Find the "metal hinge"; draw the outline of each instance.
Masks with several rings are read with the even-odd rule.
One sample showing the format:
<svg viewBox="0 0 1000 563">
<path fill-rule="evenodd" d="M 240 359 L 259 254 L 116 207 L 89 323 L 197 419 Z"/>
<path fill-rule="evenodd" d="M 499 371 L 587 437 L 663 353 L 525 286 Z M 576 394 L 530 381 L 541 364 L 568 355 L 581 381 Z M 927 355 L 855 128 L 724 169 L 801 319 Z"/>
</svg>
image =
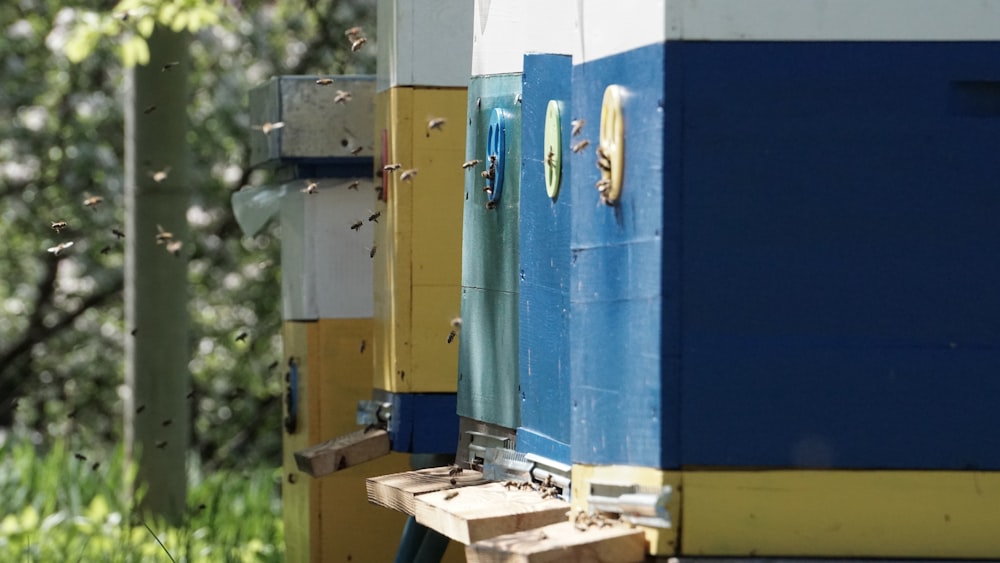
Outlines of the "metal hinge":
<svg viewBox="0 0 1000 563">
<path fill-rule="evenodd" d="M 619 514 L 622 519 L 637 525 L 659 528 L 672 528 L 671 516 L 667 507 L 673 493 L 672 486 L 654 487 L 645 487 L 637 485 L 624 485 L 591 481 L 590 486 L 590 494 L 588 498 L 589 507 L 594 510 Z"/>
<path fill-rule="evenodd" d="M 520 481 L 532 483 L 542 487 L 558 489 L 558 494 L 553 495 L 568 500 L 570 495 L 571 473 L 571 466 L 533 454 L 527 454 L 499 446 L 487 449 L 483 472 L 484 478 L 496 481 Z"/>
</svg>

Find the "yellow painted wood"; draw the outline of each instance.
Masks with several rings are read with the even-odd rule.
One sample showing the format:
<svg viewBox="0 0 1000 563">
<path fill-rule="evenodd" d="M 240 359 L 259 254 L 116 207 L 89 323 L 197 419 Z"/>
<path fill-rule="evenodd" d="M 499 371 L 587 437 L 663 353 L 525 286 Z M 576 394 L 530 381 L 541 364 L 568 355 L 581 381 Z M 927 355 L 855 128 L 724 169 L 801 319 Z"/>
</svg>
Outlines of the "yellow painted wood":
<svg viewBox="0 0 1000 563">
<path fill-rule="evenodd" d="M 375 387 L 393 392 L 455 392 L 457 388 L 457 340 L 447 345 L 450 322 L 460 311 L 462 215 L 464 196 L 465 111 L 467 90 L 463 88 L 434 88 L 396 87 L 376 94 L 376 143 L 380 144 L 384 129 L 388 142 L 387 163 L 400 163 L 403 169 L 418 169 L 417 175 L 410 181 L 399 181 L 400 171 L 387 173 L 383 183 L 389 200 L 377 204 L 382 213 L 375 230 L 376 252 L 374 270 L 375 310 Z M 431 117 L 447 119 L 442 129 L 430 131 L 427 126 Z M 376 157 L 376 166 L 381 172 L 381 160 Z"/>
<path fill-rule="evenodd" d="M 408 455 L 394 454 L 316 480 L 298 470 L 293 455 L 295 451 L 356 430 L 355 415 L 357 400 L 371 398 L 372 351 L 367 345 L 372 339 L 372 319 L 322 319 L 316 322 L 285 322 L 283 329 L 285 357 L 294 356 L 299 365 L 299 424 L 296 434 L 286 434 L 283 443 L 283 470 L 282 491 L 286 544 L 286 560 L 290 562 L 321 561 L 385 561 L 393 558 L 405 518 L 401 515 L 368 505 L 364 482 L 369 477 L 409 469 Z M 367 342 L 363 353 L 360 344 L 362 340 Z"/>
<path fill-rule="evenodd" d="M 945 558 L 997 558 L 1000 554 L 1000 473 L 964 471 L 787 471 L 685 471 L 683 477 L 682 551 L 684 555 Z"/>
<path fill-rule="evenodd" d="M 588 500 L 591 481 L 606 483 L 628 485 L 632 484 L 651 487 L 661 487 L 668 485 L 673 487 L 674 492 L 668 505 L 668 510 L 674 520 L 674 526 L 669 529 L 638 527 L 644 531 L 649 551 L 652 555 L 661 556 L 675 554 L 677 550 L 678 528 L 677 524 L 680 519 L 681 509 L 681 473 L 636 466 L 594 466 L 577 464 L 572 467 L 571 504 L 573 510 L 589 511 Z"/>
</svg>

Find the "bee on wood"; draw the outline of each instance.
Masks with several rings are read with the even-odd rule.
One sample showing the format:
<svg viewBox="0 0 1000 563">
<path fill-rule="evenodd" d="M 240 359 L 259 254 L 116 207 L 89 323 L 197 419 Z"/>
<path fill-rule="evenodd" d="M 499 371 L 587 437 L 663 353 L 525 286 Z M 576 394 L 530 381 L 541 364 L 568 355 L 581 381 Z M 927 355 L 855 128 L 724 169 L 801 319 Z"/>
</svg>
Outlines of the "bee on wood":
<svg viewBox="0 0 1000 563">
<path fill-rule="evenodd" d="M 352 95 L 349 91 L 337 90 L 334 99 L 334 103 L 344 104 L 352 100 Z"/>
<path fill-rule="evenodd" d="M 151 113 L 157 109 L 157 105 L 150 105 L 143 110 L 143 114 L 147 115 Z"/>
<path fill-rule="evenodd" d="M 50 247 L 46 250 L 56 256 L 61 255 L 62 251 L 74 245 L 74 241 L 67 241 L 52 247 Z"/>
<path fill-rule="evenodd" d="M 351 48 L 352 52 L 358 52 L 367 42 L 367 38 L 363 37 L 360 37 L 352 41 Z"/>
<path fill-rule="evenodd" d="M 58 234 L 63 230 L 68 228 L 67 222 L 63 221 L 55 221 L 51 223 L 51 229 Z"/>
<path fill-rule="evenodd" d="M 363 225 L 363 221 L 359 220 L 358 220 L 350 226 L 351 230 L 357 231 L 361 230 L 360 229 Z"/>
<path fill-rule="evenodd" d="M 238 342 L 244 342 L 247 338 L 249 333 L 245 332 L 241 332 L 240 334 L 236 336 L 235 341 Z"/>
<path fill-rule="evenodd" d="M 571 137 L 574 137 L 580 134 L 585 123 L 585 119 L 576 119 L 571 121 Z"/>
<path fill-rule="evenodd" d="M 315 84 L 324 86 L 333 84 L 333 79 L 329 78 L 321 78 L 316 80 L 315 79 Z"/>
<path fill-rule="evenodd" d="M 280 122 L 267 122 L 261 125 L 257 125 L 251 126 L 256 130 L 260 130 L 266 135 L 273 131 L 284 127 L 286 123 L 278 121 Z"/>
<path fill-rule="evenodd" d="M 125 233 L 118 229 L 114 229 L 114 227 L 111 231 L 114 236 L 118 239 L 122 239 L 125 237 Z"/>
<path fill-rule="evenodd" d="M 394 171 L 400 169 L 402 165 L 399 163 L 392 163 L 384 166 L 383 167 L 383 171 Z"/>
<path fill-rule="evenodd" d="M 168 166 L 161 170 L 152 172 L 150 175 L 154 181 L 154 182 L 159 183 L 165 180 L 168 176 L 170 171 L 170 167 Z"/>
<path fill-rule="evenodd" d="M 359 180 L 355 180 L 353 181 L 347 185 L 347 189 L 357 191 L 359 187 L 360 183 L 360 181 Z"/>
<path fill-rule="evenodd" d="M 174 67 L 179 65 L 181 63 L 178 61 L 173 61 L 165 64 L 161 66 L 161 72 L 165 72 L 168 71 Z"/>
<path fill-rule="evenodd" d="M 474 167 L 480 163 L 480 160 L 476 159 L 472 159 L 463 163 L 462 166 L 463 169 L 469 169 L 473 167 Z"/>
<path fill-rule="evenodd" d="M 453 476 L 461 474 L 463 472 L 463 468 L 457 465 L 453 465 L 449 468 L 448 472 L 449 476 Z"/>
<path fill-rule="evenodd" d="M 146 406 L 144 405 L 140 405 L 135 409 L 136 414 L 140 414 L 141 413 L 145 410 Z"/>
<path fill-rule="evenodd" d="M 351 150 L 350 153 L 353 156 L 355 156 L 362 152 L 363 148 L 362 146 L 358 146 Z"/>
<path fill-rule="evenodd" d="M 444 501 L 448 501 L 458 496 L 459 495 L 459 491 L 453 491 L 444 496 Z"/>
<path fill-rule="evenodd" d="M 158 224 L 157 227 L 158 232 L 155 237 L 157 244 L 161 244 L 169 242 L 173 240 L 173 233 L 164 230 L 161 225 Z"/>
<path fill-rule="evenodd" d="M 457 479 L 453 477 L 449 480 L 449 483 L 453 486 L 457 485 Z"/>
<path fill-rule="evenodd" d="M 85 192 L 85 198 L 83 202 L 84 206 L 93 209 L 105 200 L 102 196 L 91 196 Z"/>
<path fill-rule="evenodd" d="M 430 118 L 427 125 L 428 131 L 435 130 L 442 130 L 443 126 L 447 121 L 447 119 L 442 117 L 438 117 L 434 118 Z"/>
<path fill-rule="evenodd" d="M 167 441 L 159 441 L 154 445 L 159 449 L 164 449 L 167 445 Z"/>
<path fill-rule="evenodd" d="M 172 419 L 169 418 L 164 420 L 161 423 L 163 427 L 167 427 L 171 425 L 172 423 Z"/>
<path fill-rule="evenodd" d="M 519 486 L 517 481 L 510 480 L 506 480 L 503 485 L 505 489 L 510 490 Z"/>
<path fill-rule="evenodd" d="M 318 192 L 318 183 L 307 179 L 307 183 L 306 187 L 300 190 L 301 191 L 307 194 L 314 194 Z"/>
<path fill-rule="evenodd" d="M 80 453 L 74 453 L 74 457 L 79 460 L 82 461 L 87 461 L 87 457 L 84 455 Z"/>
<path fill-rule="evenodd" d="M 370 258 L 372 258 L 373 259 L 376 253 L 376 247 L 374 244 L 370 249 L 369 254 Z"/>
<path fill-rule="evenodd" d="M 381 215 L 381 211 L 378 211 L 371 213 L 368 218 L 369 223 L 370 222 L 378 222 L 378 219 Z"/>
<path fill-rule="evenodd" d="M 179 256 L 184 243 L 181 241 L 168 241 L 165 247 L 165 250 L 176 257 Z"/>
<path fill-rule="evenodd" d="M 363 35 L 363 28 L 360 26 L 355 26 L 345 30 L 345 36 L 352 41 L 359 37 Z"/>
<path fill-rule="evenodd" d="M 400 180 L 405 181 L 409 181 L 418 174 L 418 169 L 409 169 L 402 172 L 400 176 Z"/>
<path fill-rule="evenodd" d="M 584 150 L 590 144 L 590 140 L 583 140 L 571 146 L 571 151 L 576 154 Z"/>
<path fill-rule="evenodd" d="M 359 351 L 360 354 L 363 354 L 366 348 L 366 340 L 362 339 L 360 344 Z"/>
</svg>

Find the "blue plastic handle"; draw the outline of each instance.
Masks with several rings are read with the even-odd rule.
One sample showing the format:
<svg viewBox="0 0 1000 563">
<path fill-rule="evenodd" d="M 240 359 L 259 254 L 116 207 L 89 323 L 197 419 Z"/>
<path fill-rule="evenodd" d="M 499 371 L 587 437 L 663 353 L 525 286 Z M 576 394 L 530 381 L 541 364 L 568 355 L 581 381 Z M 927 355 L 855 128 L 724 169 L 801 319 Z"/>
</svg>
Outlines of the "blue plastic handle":
<svg viewBox="0 0 1000 563">
<path fill-rule="evenodd" d="M 489 201 L 499 201 L 502 191 L 506 149 L 505 136 L 506 130 L 504 112 L 499 108 L 495 108 L 491 115 L 487 133 L 487 146 L 486 165 L 488 170 L 491 163 L 491 156 L 496 158 L 496 166 L 495 177 L 488 180 L 488 184 L 492 191 L 488 197 Z"/>
</svg>

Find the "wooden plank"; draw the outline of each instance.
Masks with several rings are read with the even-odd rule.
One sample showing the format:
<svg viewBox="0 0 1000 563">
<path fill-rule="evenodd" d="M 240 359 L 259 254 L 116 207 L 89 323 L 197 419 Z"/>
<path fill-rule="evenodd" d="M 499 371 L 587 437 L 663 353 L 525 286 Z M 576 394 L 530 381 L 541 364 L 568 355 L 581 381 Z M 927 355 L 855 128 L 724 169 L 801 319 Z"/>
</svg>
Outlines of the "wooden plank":
<svg viewBox="0 0 1000 563">
<path fill-rule="evenodd" d="M 538 491 L 510 489 L 500 482 L 492 482 L 488 484 L 465 488 L 459 491 L 449 490 L 425 494 L 416 499 L 415 517 L 418 522 L 461 543 L 468 544 L 484 539 L 523 530 L 530 529 L 565 520 L 570 504 L 555 498 L 543 498 Z"/>
<path fill-rule="evenodd" d="M 479 485 L 486 482 L 483 478 L 481 472 L 467 469 L 456 475 L 449 475 L 451 467 L 445 466 L 391 474 L 367 479 L 366 486 L 369 502 L 411 515 L 415 515 L 415 497 L 440 490 L 466 487 L 472 485 Z"/>
<path fill-rule="evenodd" d="M 468 563 L 535 563 L 559 561 L 572 561 L 580 563 L 629 562 L 643 562 L 645 555 L 645 541 L 641 530 L 620 526 L 601 528 L 592 527 L 582 531 L 569 522 L 561 522 L 540 528 L 503 535 L 480 541 L 466 547 L 466 558 Z"/>
<path fill-rule="evenodd" d="M 382 429 L 367 431 L 362 429 L 295 452 L 294 456 L 298 469 L 314 477 L 320 477 L 361 464 L 373 459 L 389 454 L 390 450 L 389 433 Z"/>
</svg>

